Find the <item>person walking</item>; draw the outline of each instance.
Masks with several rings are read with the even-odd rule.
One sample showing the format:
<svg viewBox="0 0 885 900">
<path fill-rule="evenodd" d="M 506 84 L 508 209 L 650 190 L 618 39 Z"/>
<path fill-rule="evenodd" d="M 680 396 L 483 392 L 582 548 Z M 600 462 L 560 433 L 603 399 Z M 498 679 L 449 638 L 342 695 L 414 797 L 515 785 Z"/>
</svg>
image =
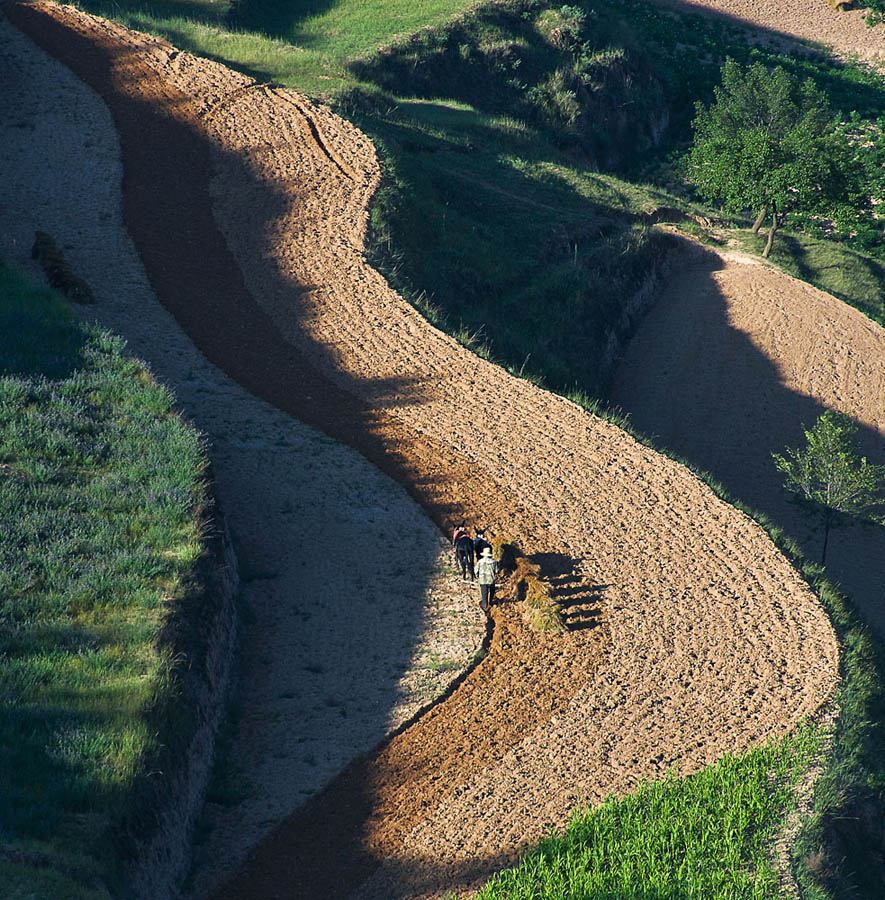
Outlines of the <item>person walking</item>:
<svg viewBox="0 0 885 900">
<path fill-rule="evenodd" d="M 478 578 L 481 598 L 480 606 L 483 611 L 487 612 L 494 599 L 494 595 L 497 569 L 497 564 L 493 559 L 491 547 L 485 547 L 475 567 L 475 574 Z"/>
</svg>

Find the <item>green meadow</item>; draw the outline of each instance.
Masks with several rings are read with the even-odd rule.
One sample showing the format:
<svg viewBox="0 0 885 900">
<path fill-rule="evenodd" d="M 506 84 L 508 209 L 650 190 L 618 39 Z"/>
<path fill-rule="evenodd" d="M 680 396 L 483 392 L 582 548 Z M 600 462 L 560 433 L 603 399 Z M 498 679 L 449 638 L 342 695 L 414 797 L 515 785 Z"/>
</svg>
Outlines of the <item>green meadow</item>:
<svg viewBox="0 0 885 900">
<path fill-rule="evenodd" d="M 173 709 L 178 690 L 172 675 L 173 661 L 157 640 L 170 608 L 183 592 L 203 551 L 201 529 L 207 496 L 203 476 L 206 460 L 201 436 L 173 412 L 173 396 L 155 381 L 142 363 L 126 356 L 122 340 L 74 320 L 68 302 L 0 264 L 0 892 L 4 897 L 83 898 L 103 895 L 95 886 L 119 889 L 126 852 L 124 824 L 139 789 L 170 736 L 151 719 L 151 710 Z"/>
</svg>

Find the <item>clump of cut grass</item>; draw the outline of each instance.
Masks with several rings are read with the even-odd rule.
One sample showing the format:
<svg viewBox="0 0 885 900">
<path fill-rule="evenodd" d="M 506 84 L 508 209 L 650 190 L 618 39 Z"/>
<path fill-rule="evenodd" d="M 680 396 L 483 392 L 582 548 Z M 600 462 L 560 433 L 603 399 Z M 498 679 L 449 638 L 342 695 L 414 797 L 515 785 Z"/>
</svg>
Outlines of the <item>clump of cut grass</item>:
<svg viewBox="0 0 885 900">
<path fill-rule="evenodd" d="M 549 585 L 540 578 L 541 567 L 523 555 L 517 544 L 504 535 L 496 535 L 492 542 L 492 554 L 501 569 L 512 573 L 512 583 L 520 603 L 523 620 L 536 631 L 547 633 L 564 633 L 566 629 L 559 606 L 554 599 Z"/>
<path fill-rule="evenodd" d="M 534 630 L 545 633 L 563 633 L 567 630 L 564 623 L 560 609 L 552 595 L 549 585 L 541 580 L 536 574 L 526 574 L 522 580 L 525 590 L 522 613 L 524 619 Z"/>
<path fill-rule="evenodd" d="M 518 547 L 514 541 L 508 536 L 504 534 L 496 534 L 492 540 L 492 552 L 493 558 L 501 570 L 508 571 L 512 571 L 517 567 L 517 562 L 521 555 Z"/>
<path fill-rule="evenodd" d="M 203 474 L 206 460 L 202 437 L 176 415 L 170 392 L 155 382 L 143 364 L 124 355 L 124 342 L 93 327 L 78 324 L 65 301 L 0 264 L 0 823 L 0 885 L 16 885 L 16 896 L 89 897 L 96 882 L 116 890 L 122 877 L 121 827 L 149 763 L 173 737 L 171 729 L 188 727 L 178 706 L 180 686 L 172 673 L 177 663 L 159 644 L 160 636 L 203 551 L 201 530 L 209 500 Z M 164 710 L 160 720 L 149 720 L 150 710 Z"/>
</svg>

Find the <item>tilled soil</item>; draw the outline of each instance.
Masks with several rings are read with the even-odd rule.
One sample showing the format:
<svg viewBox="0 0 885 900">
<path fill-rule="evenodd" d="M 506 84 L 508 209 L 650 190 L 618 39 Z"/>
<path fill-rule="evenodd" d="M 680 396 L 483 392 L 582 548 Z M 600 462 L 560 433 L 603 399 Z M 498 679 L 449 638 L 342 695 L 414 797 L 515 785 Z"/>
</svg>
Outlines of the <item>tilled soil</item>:
<svg viewBox="0 0 885 900">
<path fill-rule="evenodd" d="M 211 827 L 199 854 L 197 887 L 203 892 L 241 863 L 246 851 L 359 754 L 367 751 L 443 692 L 479 651 L 487 628 L 473 588 L 454 574 L 449 544 L 404 490 L 356 453 L 253 396 L 204 358 L 157 300 L 122 221 L 122 169 L 118 137 L 106 105 L 85 84 L 0 17 L 0 248 L 0 257 L 43 278 L 29 254 L 36 230 L 50 231 L 97 298 L 83 313 L 127 338 L 129 351 L 147 360 L 158 378 L 174 389 L 183 410 L 209 438 L 214 480 L 239 558 L 244 619 L 239 697 L 243 710 L 230 741 L 226 778 L 207 807 L 204 824 Z"/>
<path fill-rule="evenodd" d="M 842 411 L 855 420 L 863 453 L 873 462 L 885 465 L 885 330 L 856 309 L 751 257 L 696 249 L 694 263 L 681 267 L 634 336 L 615 375 L 612 398 L 642 431 L 720 480 L 732 493 L 785 528 L 815 561 L 821 558 L 823 533 L 817 521 L 789 500 L 769 454 L 806 445 L 802 426 L 811 427 L 826 408 Z M 829 573 L 851 593 L 870 622 L 885 636 L 885 528 L 854 525 L 830 533 L 826 562 Z"/>
<path fill-rule="evenodd" d="M 571 404 L 478 359 L 430 326 L 362 258 L 367 206 L 380 176 L 374 149 L 362 133 L 296 93 L 261 86 L 214 63 L 194 59 L 168 45 L 67 8 L 40 3 L 11 7 L 12 19 L 95 88 L 111 108 L 124 150 L 126 221 L 159 297 L 209 359 L 254 393 L 356 448 L 405 486 L 439 524 L 463 516 L 509 534 L 540 561 L 567 609 L 568 635 L 548 638 L 527 630 L 510 602 L 494 607 L 494 637 L 488 655 L 442 703 L 352 765 L 255 848 L 240 871 L 213 897 L 418 897 L 468 889 L 567 816 L 578 803 L 625 791 L 670 769 L 685 773 L 789 731 L 830 699 L 838 678 L 838 649 L 832 629 L 814 596 L 754 522 L 719 500 L 688 471 Z"/>
<path fill-rule="evenodd" d="M 831 48 L 837 55 L 849 59 L 855 57 L 879 67 L 885 67 L 885 28 L 882 24 L 871 30 L 865 23 L 866 10 L 858 8 L 838 12 L 832 9 L 826 0 L 656 0 L 682 11 L 697 11 L 716 15 L 757 29 L 762 42 L 775 45 L 784 44 L 784 38 L 796 38 L 822 44 Z"/>
</svg>

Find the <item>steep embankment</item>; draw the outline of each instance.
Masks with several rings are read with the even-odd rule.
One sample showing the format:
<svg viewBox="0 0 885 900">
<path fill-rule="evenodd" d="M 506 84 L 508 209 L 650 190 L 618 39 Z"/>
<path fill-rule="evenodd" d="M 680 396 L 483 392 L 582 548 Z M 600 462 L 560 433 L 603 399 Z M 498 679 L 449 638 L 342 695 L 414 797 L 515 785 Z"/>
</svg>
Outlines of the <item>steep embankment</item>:
<svg viewBox="0 0 885 900">
<path fill-rule="evenodd" d="M 270 897 L 281 888 L 304 897 L 433 895 L 481 879 L 553 823 L 562 824 L 576 802 L 624 791 L 671 768 L 683 773 L 790 730 L 829 698 L 837 681 L 838 653 L 833 631 L 812 594 L 755 523 L 720 501 L 686 470 L 636 443 L 615 427 L 478 359 L 430 327 L 362 259 L 367 206 L 380 174 L 371 144 L 358 131 L 298 94 L 258 85 L 216 64 L 196 60 L 164 43 L 71 10 L 42 4 L 13 6 L 13 19 L 96 88 L 110 105 L 124 147 L 127 222 L 159 295 L 206 355 L 252 391 L 354 446 L 405 484 L 438 521 L 469 511 L 498 531 L 507 531 L 544 563 L 569 608 L 570 633 L 558 639 L 528 633 L 509 604 L 494 609 L 495 637 L 488 656 L 445 702 L 372 754 L 362 757 L 256 848 L 244 868 L 217 897 Z"/>
<path fill-rule="evenodd" d="M 748 257 L 697 249 L 693 264 L 684 266 L 675 274 L 628 347 L 615 379 L 611 400 L 629 414 L 638 428 L 723 482 L 734 495 L 766 513 L 798 539 L 812 559 L 820 559 L 822 534 L 807 515 L 790 503 L 770 454 L 806 444 L 801 425 L 810 427 L 827 407 L 845 412 L 859 425 L 863 450 L 872 462 L 885 463 L 885 330 L 858 311 L 827 294 Z M 827 570 L 853 595 L 868 620 L 885 636 L 885 529 L 854 526 L 833 532 L 827 552 Z"/>
</svg>

